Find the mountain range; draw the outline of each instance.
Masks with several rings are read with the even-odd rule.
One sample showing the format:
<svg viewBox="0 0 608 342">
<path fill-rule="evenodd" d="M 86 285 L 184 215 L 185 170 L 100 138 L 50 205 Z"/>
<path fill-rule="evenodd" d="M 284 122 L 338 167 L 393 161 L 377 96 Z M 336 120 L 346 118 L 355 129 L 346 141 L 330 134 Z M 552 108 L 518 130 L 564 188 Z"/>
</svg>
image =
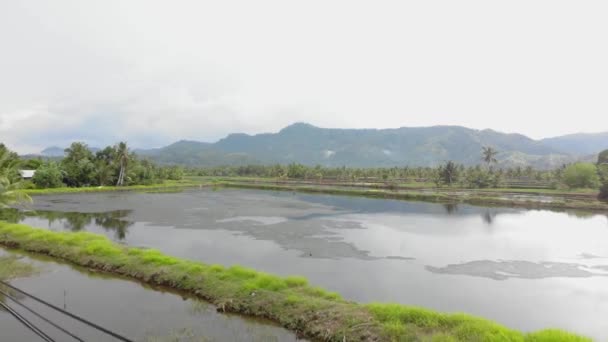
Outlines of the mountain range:
<svg viewBox="0 0 608 342">
<path fill-rule="evenodd" d="M 367 167 L 414 166 L 435 166 L 448 160 L 468 165 L 480 164 L 482 146 L 492 146 L 500 152 L 497 158 L 501 166 L 533 166 L 539 168 L 549 168 L 580 160 L 592 161 L 601 150 L 608 149 L 608 132 L 593 134 L 575 134 L 539 140 L 535 140 L 521 134 L 508 134 L 489 129 L 479 130 L 458 126 L 404 127 L 392 129 L 346 129 L 322 128 L 304 123 L 295 123 L 275 133 L 249 135 L 240 133 L 232 134 L 214 143 L 182 140 L 161 148 L 151 149 L 136 149 L 136 153 L 164 164 L 179 164 L 191 166 L 205 166 L 288 163 L 297 162 L 309 165 Z M 61 153 L 61 148 L 49 148 L 42 152 L 46 155 Z"/>
</svg>

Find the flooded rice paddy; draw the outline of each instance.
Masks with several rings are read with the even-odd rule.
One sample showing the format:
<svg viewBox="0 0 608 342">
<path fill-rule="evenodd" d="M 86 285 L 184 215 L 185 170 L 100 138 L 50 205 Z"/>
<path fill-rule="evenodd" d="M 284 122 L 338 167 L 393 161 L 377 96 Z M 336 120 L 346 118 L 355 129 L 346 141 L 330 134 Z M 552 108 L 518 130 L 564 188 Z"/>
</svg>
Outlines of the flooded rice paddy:
<svg viewBox="0 0 608 342">
<path fill-rule="evenodd" d="M 158 249 L 170 255 L 225 265 L 237 264 L 280 275 L 303 274 L 312 283 L 340 293 L 346 298 L 363 302 L 382 301 L 422 306 L 446 312 L 464 312 L 492 319 L 510 327 L 526 331 L 548 328 L 560 328 L 608 341 L 608 218 L 605 214 L 562 212 L 439 204 L 338 196 L 228 189 L 216 190 L 204 189 L 179 193 L 109 193 L 45 196 L 36 197 L 31 212 L 4 211 L 1 215 L 6 219 L 52 230 L 92 231 L 129 245 Z M 235 335 L 263 328 L 262 338 L 274 338 L 281 341 L 295 338 L 281 329 L 224 315 L 191 313 L 192 301 L 180 299 L 177 295 L 147 290 L 135 283 L 84 275 L 67 266 L 54 264 L 52 271 L 14 282 L 41 295 L 75 282 L 86 284 L 67 290 L 74 295 L 95 297 L 110 327 L 129 325 L 112 315 L 128 306 L 141 317 L 136 335 L 142 336 L 149 327 L 167 330 L 201 326 L 205 320 L 229 321 Z M 7 320 L 0 312 L 0 327 L 4 333 Z M 74 311 L 89 313 L 88 305 L 83 304 Z M 181 319 L 168 319 L 179 311 Z M 132 301 L 144 305 L 133 309 Z"/>
<path fill-rule="evenodd" d="M 23 257 L 23 261 L 34 264 L 38 269 L 36 275 L 11 281 L 12 285 L 117 333 L 139 342 L 190 342 L 235 341 L 265 342 L 296 341 L 296 336 L 290 332 L 269 322 L 235 315 L 219 313 L 215 307 L 203 301 L 181 295 L 166 288 L 153 287 L 126 279 L 92 273 L 84 269 L 56 262 L 49 258 L 16 253 Z M 86 341 L 116 341 L 116 339 L 58 313 L 22 295 L 17 294 L 19 301 Z M 41 341 L 38 337 L 6 312 L 0 309 L 0 341 L 21 342 Z M 73 339 L 37 318 L 18 305 L 0 295 L 0 299 L 30 320 L 57 341 L 73 341 Z M 9 253 L 9 251 L 0 249 L 0 255 Z"/>
</svg>

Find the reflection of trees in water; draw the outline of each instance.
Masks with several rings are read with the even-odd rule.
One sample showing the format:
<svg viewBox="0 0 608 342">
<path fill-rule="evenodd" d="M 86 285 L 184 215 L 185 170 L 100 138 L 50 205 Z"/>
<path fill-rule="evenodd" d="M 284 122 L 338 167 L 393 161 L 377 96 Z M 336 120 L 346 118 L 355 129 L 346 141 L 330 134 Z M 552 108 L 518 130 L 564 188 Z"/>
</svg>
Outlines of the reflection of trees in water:
<svg viewBox="0 0 608 342">
<path fill-rule="evenodd" d="M 17 223 L 23 220 L 27 217 L 24 211 L 21 211 L 17 209 L 11 208 L 6 208 L 4 209 L 0 209 L 0 220 L 12 223 Z"/>
<path fill-rule="evenodd" d="M 11 279 L 14 278 L 27 276 L 35 273 L 36 269 L 31 264 L 21 261 L 21 257 L 13 255 L 0 256 L 0 280 L 7 282 Z M 18 300 L 22 300 L 24 296 L 0 284 L 0 291 L 5 293 Z M 0 293 L 0 302 L 8 304 L 7 299 L 3 293 Z M 0 312 L 5 310 L 0 306 Z"/>
<path fill-rule="evenodd" d="M 15 209 L 0 210 L 0 220 L 16 223 L 23 221 L 28 217 L 35 217 L 48 220 L 49 226 L 56 222 L 61 222 L 65 229 L 76 232 L 84 230 L 86 226 L 93 224 L 107 231 L 114 231 L 116 238 L 120 240 L 124 239 L 128 232 L 128 228 L 134 223 L 126 219 L 133 210 L 120 210 L 96 213 L 69 212 L 49 211 L 22 211 Z"/>
<path fill-rule="evenodd" d="M 0 289 L 1 291 L 6 293 L 10 296 L 14 298 L 19 301 L 23 301 L 27 298 L 23 295 L 8 288 L 1 285 L 0 284 Z M 8 298 L 2 293 L 0 293 L 0 302 L 1 302 L 8 305 L 13 304 L 12 302 L 13 301 Z M 0 305 L 0 312 L 2 312 L 7 311 L 2 307 Z"/>
<path fill-rule="evenodd" d="M 458 204 L 454 203 L 445 203 L 443 205 L 447 214 L 450 215 L 456 213 L 458 210 Z"/>
<path fill-rule="evenodd" d="M 482 215 L 482 218 L 485 223 L 489 225 L 492 225 L 496 216 L 497 216 L 497 213 L 490 210 L 486 210 Z"/>
</svg>

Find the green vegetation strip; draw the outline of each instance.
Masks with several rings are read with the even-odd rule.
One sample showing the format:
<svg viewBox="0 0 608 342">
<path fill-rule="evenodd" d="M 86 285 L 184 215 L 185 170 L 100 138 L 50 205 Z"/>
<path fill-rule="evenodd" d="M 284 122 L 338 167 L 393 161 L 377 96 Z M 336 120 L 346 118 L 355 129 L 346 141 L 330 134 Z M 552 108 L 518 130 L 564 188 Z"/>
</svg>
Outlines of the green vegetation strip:
<svg viewBox="0 0 608 342">
<path fill-rule="evenodd" d="M 306 279 L 298 276 L 280 277 L 239 266 L 225 267 L 180 259 L 164 255 L 157 250 L 129 247 L 114 243 L 104 236 L 85 232 L 57 232 L 16 224 L 0 222 L 0 245 L 56 257 L 94 270 L 132 277 L 144 282 L 171 287 L 192 294 L 209 301 L 221 310 L 270 319 L 299 334 L 315 340 L 332 341 L 590 341 L 589 339 L 558 330 L 548 330 L 527 334 L 512 330 L 487 320 L 463 314 L 446 314 L 420 308 L 393 304 L 361 304 L 344 300 L 337 294 L 309 285 Z"/>
<path fill-rule="evenodd" d="M 167 181 L 169 182 L 159 184 L 122 186 L 110 186 L 88 187 L 66 187 L 56 188 L 34 189 L 27 189 L 22 191 L 30 196 L 35 195 L 50 195 L 59 194 L 82 193 L 111 192 L 116 191 L 143 191 L 150 192 L 148 191 L 161 192 L 173 192 L 185 188 L 201 186 L 201 184 L 197 182 L 181 181 Z"/>
<path fill-rule="evenodd" d="M 323 186 L 291 185 L 282 185 L 266 183 L 245 183 L 230 181 L 218 181 L 214 185 L 228 187 L 266 190 L 285 191 L 294 191 L 310 193 L 316 193 L 381 198 L 404 200 L 408 200 L 443 203 L 463 203 L 477 205 L 516 207 L 536 209 L 575 209 L 598 210 L 608 210 L 608 203 L 593 199 L 578 200 L 565 198 L 560 200 L 548 201 L 536 200 L 532 198 L 523 200 L 497 197 L 501 195 L 498 191 L 491 196 L 477 194 L 473 191 L 462 190 L 454 189 L 459 192 L 429 191 L 397 191 L 374 189 L 362 189 L 340 188 Z"/>
</svg>

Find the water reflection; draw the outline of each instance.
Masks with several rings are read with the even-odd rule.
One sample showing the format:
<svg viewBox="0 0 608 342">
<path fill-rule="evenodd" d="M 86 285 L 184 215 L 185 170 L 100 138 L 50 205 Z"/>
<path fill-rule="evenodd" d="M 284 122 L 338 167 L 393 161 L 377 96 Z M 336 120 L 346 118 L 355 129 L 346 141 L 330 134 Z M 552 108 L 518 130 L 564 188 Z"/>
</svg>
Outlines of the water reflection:
<svg viewBox="0 0 608 342">
<path fill-rule="evenodd" d="M 443 205 L 447 214 L 450 215 L 456 213 L 458 210 L 458 205 L 454 203 L 447 203 Z"/>
<path fill-rule="evenodd" d="M 298 340 L 294 334 L 265 320 L 251 319 L 237 315 L 219 313 L 215 306 L 167 288 L 151 287 L 136 281 L 96 273 L 42 256 L 35 256 L 26 253 L 24 260 L 45 271 L 32 276 L 12 280 L 12 285 L 62 307 L 68 306 L 68 311 L 76 313 L 100 325 L 136 341 L 152 342 L 187 341 L 283 341 L 294 342 Z M 52 311 L 28 298 L 18 297 L 19 301 L 37 311 L 87 341 L 108 341 L 108 336 Z M 18 322 L 0 310 L 0 341 L 35 341 Z M 64 334 L 40 322 L 40 327 L 56 341 L 66 341 Z M 20 309 L 16 304 L 7 299 L 7 303 L 28 318 L 38 322 L 31 314 Z M 0 255 L 5 251 L 0 248 Z"/>
<path fill-rule="evenodd" d="M 457 264 L 451 264 L 444 267 L 425 266 L 427 270 L 434 273 L 457 275 L 464 275 L 488 278 L 496 280 L 505 280 L 511 278 L 536 279 L 559 277 L 577 278 L 581 277 L 608 276 L 608 265 L 603 265 L 591 266 L 575 263 L 553 262 L 535 262 L 519 260 L 493 261 L 491 260 L 479 260 Z"/>
<path fill-rule="evenodd" d="M 91 220 L 83 229 L 105 234 L 101 226 L 97 226 L 94 216 L 136 222 L 127 232 L 127 245 L 157 248 L 170 255 L 226 265 L 239 264 L 282 275 L 298 274 L 308 277 L 313 283 L 341 293 L 348 299 L 363 301 L 386 301 L 425 306 L 444 311 L 462 311 L 491 318 L 515 328 L 530 330 L 556 326 L 607 339 L 608 334 L 599 328 L 608 312 L 608 261 L 597 257 L 607 257 L 608 223 L 605 214 L 474 206 L 462 203 L 449 205 L 418 202 L 323 195 L 298 194 L 226 189 L 219 191 L 202 190 L 170 194 L 125 193 L 46 196 L 37 197 L 32 207 L 41 212 L 48 210 L 91 213 L 112 210 L 117 214 L 84 214 Z M 50 220 L 26 216 L 24 223 L 46 229 Z M 49 228 L 62 230 L 65 222 L 72 227 L 78 227 L 62 217 Z M 127 216 L 120 214 L 123 209 L 134 210 Z M 169 329 L 159 332 L 165 336 Z"/>
<path fill-rule="evenodd" d="M 32 217 L 48 221 L 48 227 L 55 226 L 58 222 L 63 228 L 74 232 L 81 231 L 92 225 L 103 228 L 106 232 L 114 232 L 115 239 L 123 240 L 127 237 L 128 228 L 135 223 L 127 219 L 132 210 L 117 210 L 105 212 L 86 213 L 80 212 L 67 212 L 38 210 L 34 211 L 24 211 L 16 209 L 5 209 L 0 211 L 0 220 L 14 223 L 18 223 Z"/>
<path fill-rule="evenodd" d="M 483 213 L 482 214 L 482 218 L 484 222 L 488 225 L 492 225 L 497 214 L 498 213 L 493 212 L 489 210 L 487 210 Z"/>
</svg>

